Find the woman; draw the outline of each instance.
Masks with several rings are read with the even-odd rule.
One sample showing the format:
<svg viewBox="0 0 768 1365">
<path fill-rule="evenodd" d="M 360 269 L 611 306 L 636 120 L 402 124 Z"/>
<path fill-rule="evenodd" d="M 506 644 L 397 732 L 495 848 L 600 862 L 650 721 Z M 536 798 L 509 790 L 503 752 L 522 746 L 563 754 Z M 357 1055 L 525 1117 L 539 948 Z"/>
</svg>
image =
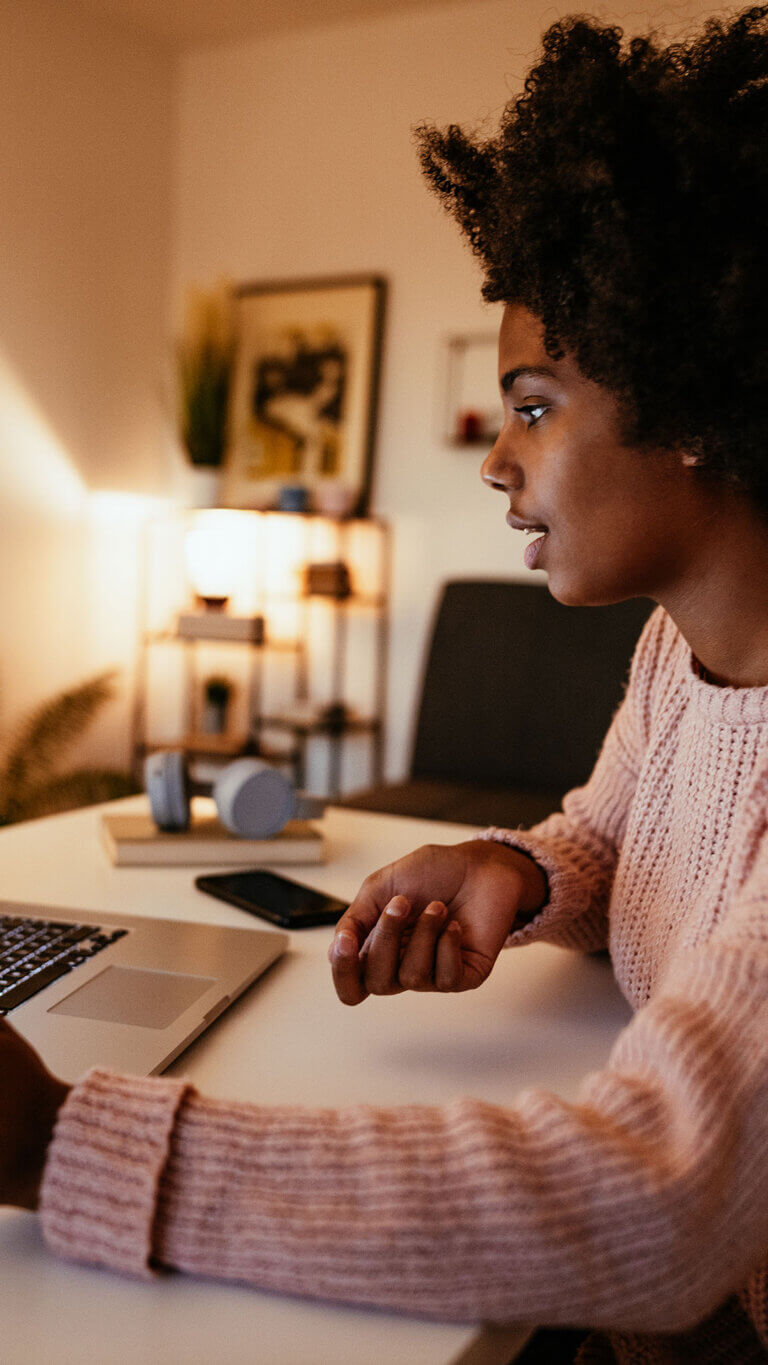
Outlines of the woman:
<svg viewBox="0 0 768 1365">
<path fill-rule="evenodd" d="M 768 468 L 764 305 L 767 188 L 768 8 L 754 8 L 725 25 L 709 21 L 698 41 L 663 49 L 648 37 L 622 48 L 620 31 L 579 17 L 552 25 L 541 57 L 494 138 L 480 143 L 458 131 L 420 130 L 423 164 L 485 265 L 485 297 L 505 303 L 498 353 L 505 425 L 482 470 L 487 483 L 508 497 L 510 526 L 535 533 L 525 560 L 547 571 L 550 590 L 562 603 L 607 603 L 643 593 L 660 603 L 639 641 L 627 690 L 588 785 L 567 795 L 562 811 L 529 832 L 494 830 L 460 845 L 421 849 L 368 878 L 338 927 L 330 954 L 337 994 L 348 1004 L 406 989 L 457 991 L 481 985 L 502 948 L 542 939 L 589 952 L 610 945 L 616 976 L 636 1010 L 603 1071 L 587 1078 L 575 1104 L 532 1090 L 507 1109 L 463 1099 L 443 1109 L 277 1109 L 204 1100 L 183 1083 L 91 1074 L 70 1091 L 50 1075 L 6 1024 L 0 1031 L 0 1198 L 41 1209 L 46 1240 L 59 1252 L 141 1274 L 153 1263 L 329 1298 L 457 1319 L 529 1320 L 580 1327 L 579 1360 L 744 1362 L 768 1359 Z"/>
</svg>

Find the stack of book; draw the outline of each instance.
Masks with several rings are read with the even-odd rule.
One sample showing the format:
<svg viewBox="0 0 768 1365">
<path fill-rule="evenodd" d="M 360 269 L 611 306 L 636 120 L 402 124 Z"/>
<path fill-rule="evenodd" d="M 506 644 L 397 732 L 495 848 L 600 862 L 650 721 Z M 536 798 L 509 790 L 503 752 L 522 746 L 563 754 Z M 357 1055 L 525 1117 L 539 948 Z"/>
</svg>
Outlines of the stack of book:
<svg viewBox="0 0 768 1365">
<path fill-rule="evenodd" d="M 291 821 L 276 835 L 267 839 L 248 839 L 233 835 L 214 817 L 193 818 L 188 831 L 170 833 L 159 830 L 149 814 L 104 814 L 102 818 L 102 841 L 113 864 L 118 866 L 163 865 L 173 866 L 216 865 L 240 866 L 322 862 L 324 858 L 324 839 L 320 831 L 307 821 Z"/>
</svg>

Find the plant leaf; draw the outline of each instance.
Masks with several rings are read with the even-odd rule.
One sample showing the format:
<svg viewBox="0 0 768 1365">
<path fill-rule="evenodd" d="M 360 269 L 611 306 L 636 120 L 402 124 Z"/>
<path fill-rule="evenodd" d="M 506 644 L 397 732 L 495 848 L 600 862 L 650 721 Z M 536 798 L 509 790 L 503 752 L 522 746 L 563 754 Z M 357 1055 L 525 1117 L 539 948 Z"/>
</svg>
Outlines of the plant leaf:
<svg viewBox="0 0 768 1365">
<path fill-rule="evenodd" d="M 17 802 L 27 788 L 38 785 L 45 780 L 65 749 L 87 728 L 100 708 L 113 697 L 116 671 L 109 670 L 43 702 L 20 725 L 13 737 L 0 774 L 0 806 L 5 809 Z"/>
<path fill-rule="evenodd" d="M 9 824 L 54 814 L 77 807 L 82 807 L 134 794 L 140 789 L 130 775 L 118 771 L 84 768 L 28 788 L 4 810 L 2 823 Z"/>
</svg>

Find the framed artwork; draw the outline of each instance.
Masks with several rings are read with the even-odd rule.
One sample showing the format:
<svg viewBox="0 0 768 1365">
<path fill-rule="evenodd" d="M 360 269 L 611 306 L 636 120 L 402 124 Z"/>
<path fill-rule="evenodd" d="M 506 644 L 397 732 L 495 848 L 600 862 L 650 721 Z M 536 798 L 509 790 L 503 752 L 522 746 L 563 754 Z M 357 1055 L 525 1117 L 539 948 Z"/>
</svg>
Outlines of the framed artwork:
<svg viewBox="0 0 768 1365">
<path fill-rule="evenodd" d="M 268 509 L 281 506 L 303 511 L 302 504 L 322 509 L 335 503 L 345 514 L 366 515 L 371 484 L 386 282 L 377 275 L 248 284 L 236 290 L 237 349 L 229 414 L 227 455 L 223 472 L 222 502 L 231 507 Z"/>
<path fill-rule="evenodd" d="M 489 446 L 495 442 L 503 423 L 503 409 L 498 387 L 498 333 L 479 333 L 452 337 L 447 343 L 447 389 L 444 438 L 448 444 L 464 447 Z"/>
</svg>

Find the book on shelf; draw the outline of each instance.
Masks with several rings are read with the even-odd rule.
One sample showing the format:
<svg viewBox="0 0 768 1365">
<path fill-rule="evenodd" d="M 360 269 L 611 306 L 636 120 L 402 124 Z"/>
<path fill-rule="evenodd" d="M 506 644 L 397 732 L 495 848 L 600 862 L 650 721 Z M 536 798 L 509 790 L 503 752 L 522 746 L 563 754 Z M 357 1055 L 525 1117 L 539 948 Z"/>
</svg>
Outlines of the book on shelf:
<svg viewBox="0 0 768 1365">
<path fill-rule="evenodd" d="M 180 638 L 194 640 L 203 639 L 242 642 L 262 645 L 265 641 L 264 616 L 239 617 L 230 615 L 223 611 L 205 611 L 192 613 L 180 613 L 177 623 L 177 633 Z"/>
<path fill-rule="evenodd" d="M 102 841 L 113 864 L 120 866 L 190 866 L 202 865 L 244 866 L 286 863 L 317 863 L 323 861 L 325 844 L 322 833 L 309 821 L 290 820 L 280 832 L 271 838 L 251 839 L 233 835 L 214 817 L 194 817 L 187 831 L 170 833 L 159 830 L 149 814 L 103 814 L 101 824 Z"/>
</svg>

